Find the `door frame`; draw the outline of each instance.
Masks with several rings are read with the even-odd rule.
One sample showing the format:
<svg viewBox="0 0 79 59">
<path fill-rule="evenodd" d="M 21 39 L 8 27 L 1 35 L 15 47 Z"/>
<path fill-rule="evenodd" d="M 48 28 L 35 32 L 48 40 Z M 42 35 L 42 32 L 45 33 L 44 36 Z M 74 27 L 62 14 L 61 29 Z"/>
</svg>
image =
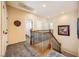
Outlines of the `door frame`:
<svg viewBox="0 0 79 59">
<path fill-rule="evenodd" d="M 7 18 L 6 7 L 6 3 L 3 1 L 1 1 L 1 56 L 5 56 L 7 43 L 7 41 L 6 43 L 7 39 L 8 38 L 4 39 L 6 37 L 2 35 L 6 35 L 7 34 L 3 34 L 6 32 L 3 28 L 4 28 L 3 25 L 3 21 L 5 21 L 7 25 L 7 20 L 6 16 Z M 3 18 L 3 15 L 5 15 L 5 18 Z M 6 25 L 6 30 L 8 28 Z M 4 12 L 4 13 L 3 14 L 3 12 Z M 4 30 L 4 33 L 3 32 Z"/>
</svg>

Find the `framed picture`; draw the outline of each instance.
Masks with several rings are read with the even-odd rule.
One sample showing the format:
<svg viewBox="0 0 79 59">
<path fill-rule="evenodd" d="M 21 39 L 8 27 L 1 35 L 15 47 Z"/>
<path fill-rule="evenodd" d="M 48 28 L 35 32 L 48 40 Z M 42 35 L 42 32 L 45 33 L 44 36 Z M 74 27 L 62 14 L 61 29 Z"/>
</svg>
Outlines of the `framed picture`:
<svg viewBox="0 0 79 59">
<path fill-rule="evenodd" d="M 58 28 L 58 35 L 70 36 L 70 29 L 69 25 L 59 25 Z"/>
<path fill-rule="evenodd" d="M 79 17 L 77 20 L 77 36 L 79 40 Z"/>
</svg>

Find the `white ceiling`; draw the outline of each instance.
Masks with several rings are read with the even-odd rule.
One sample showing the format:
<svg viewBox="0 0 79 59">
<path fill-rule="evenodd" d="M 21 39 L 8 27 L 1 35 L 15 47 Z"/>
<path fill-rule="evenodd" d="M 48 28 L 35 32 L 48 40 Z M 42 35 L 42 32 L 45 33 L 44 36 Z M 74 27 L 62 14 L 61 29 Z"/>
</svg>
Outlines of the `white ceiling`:
<svg viewBox="0 0 79 59">
<path fill-rule="evenodd" d="M 32 8 L 35 14 L 40 15 L 40 16 L 45 16 L 46 18 L 47 16 L 52 16 L 52 17 L 57 15 L 63 12 L 69 12 L 74 10 L 77 9 L 77 2 L 74 1 L 21 1 L 21 2 L 13 2 L 13 5 L 12 2 L 7 3 L 10 4 L 11 3 L 13 6 L 15 6 L 15 8 L 17 3 L 22 3 L 27 6 Z M 43 4 L 45 4 L 46 5 L 46 7 L 42 7 Z M 15 3 L 16 3 L 16 4 Z M 32 11 L 31 12 L 32 12 Z"/>
</svg>

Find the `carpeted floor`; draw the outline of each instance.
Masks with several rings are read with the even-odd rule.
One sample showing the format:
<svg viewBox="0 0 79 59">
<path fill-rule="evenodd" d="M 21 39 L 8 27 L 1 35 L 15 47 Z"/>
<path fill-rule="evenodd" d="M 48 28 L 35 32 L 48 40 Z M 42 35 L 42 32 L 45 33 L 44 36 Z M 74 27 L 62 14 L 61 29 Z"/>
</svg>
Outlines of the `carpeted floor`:
<svg viewBox="0 0 79 59">
<path fill-rule="evenodd" d="M 30 50 L 29 47 L 27 49 L 24 45 L 24 42 L 20 42 L 22 43 L 19 43 L 11 45 L 8 46 L 7 49 L 5 56 L 6 57 L 33 57 L 38 55 L 33 53 L 35 53 L 35 52 Z"/>
</svg>

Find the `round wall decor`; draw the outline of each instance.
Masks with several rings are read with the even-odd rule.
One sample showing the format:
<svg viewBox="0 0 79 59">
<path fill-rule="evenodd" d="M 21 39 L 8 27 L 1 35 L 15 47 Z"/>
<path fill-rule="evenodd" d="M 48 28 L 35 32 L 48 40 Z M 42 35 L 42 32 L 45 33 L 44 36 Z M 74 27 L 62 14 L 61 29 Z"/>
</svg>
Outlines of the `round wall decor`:
<svg viewBox="0 0 79 59">
<path fill-rule="evenodd" d="M 21 23 L 19 20 L 15 20 L 17 21 L 14 21 L 14 25 L 18 27 L 22 24 Z"/>
</svg>

